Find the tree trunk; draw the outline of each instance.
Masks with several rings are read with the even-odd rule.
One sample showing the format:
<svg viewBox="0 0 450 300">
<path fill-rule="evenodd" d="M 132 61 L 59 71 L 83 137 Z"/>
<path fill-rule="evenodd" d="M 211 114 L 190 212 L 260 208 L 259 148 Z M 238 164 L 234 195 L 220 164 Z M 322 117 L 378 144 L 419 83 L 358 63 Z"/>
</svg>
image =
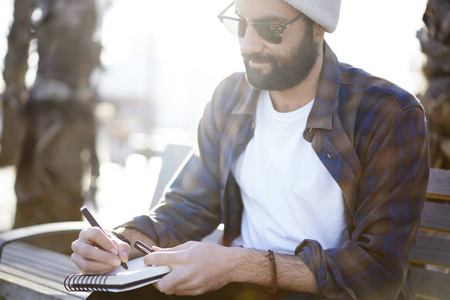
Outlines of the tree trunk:
<svg viewBox="0 0 450 300">
<path fill-rule="evenodd" d="M 431 167 L 450 169 L 450 60 L 450 1 L 446 0 L 429 0 L 423 19 L 425 27 L 419 31 L 417 35 L 421 43 L 422 51 L 426 56 L 426 62 L 423 67 L 423 72 L 426 78 L 427 82 L 426 86 L 419 96 L 425 108 L 428 121 L 430 145 Z"/>
<path fill-rule="evenodd" d="M 14 228 L 43 223 L 73 220 L 81 220 L 80 208 L 84 201 L 82 194 L 82 178 L 85 167 L 88 162 L 84 157 L 88 157 L 95 158 L 95 125 L 92 107 L 96 95 L 95 91 L 90 85 L 90 77 L 93 69 L 99 65 L 100 44 L 92 40 L 96 29 L 96 1 L 88 0 L 41 0 L 38 7 L 42 12 L 41 18 L 34 23 L 38 47 L 39 61 L 35 84 L 31 89 L 25 109 L 28 125 L 18 165 L 15 189 L 17 197 L 17 207 Z"/>
<path fill-rule="evenodd" d="M 35 0 L 23 0 L 14 2 L 14 18 L 8 38 L 8 50 L 5 59 L 3 75 L 6 86 L 2 98 L 3 120 L 3 132 L 1 136 L 0 166 L 16 165 L 19 157 L 26 126 L 26 121 L 23 115 L 24 105 L 28 98 L 28 93 L 25 83 L 25 77 L 28 67 L 28 56 L 29 46 L 32 34 L 31 29 L 31 15 L 34 9 Z"/>
</svg>

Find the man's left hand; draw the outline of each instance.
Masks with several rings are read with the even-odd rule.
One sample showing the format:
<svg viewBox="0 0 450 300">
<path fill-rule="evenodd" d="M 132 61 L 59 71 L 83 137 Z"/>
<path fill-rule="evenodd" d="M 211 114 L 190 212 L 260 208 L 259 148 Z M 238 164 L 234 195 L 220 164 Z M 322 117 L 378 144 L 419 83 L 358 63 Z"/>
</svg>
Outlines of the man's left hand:
<svg viewBox="0 0 450 300">
<path fill-rule="evenodd" d="M 168 248 L 164 249 L 155 246 L 151 249 L 155 251 L 144 258 L 144 262 L 148 265 L 169 265 L 173 270 L 154 285 L 158 290 L 168 295 L 174 294 L 179 295 L 199 295 L 209 291 L 217 290 L 232 281 L 233 268 L 235 267 L 233 257 L 233 248 L 226 247 L 219 245 L 210 243 L 194 242 L 191 241 L 173 248 Z"/>
</svg>

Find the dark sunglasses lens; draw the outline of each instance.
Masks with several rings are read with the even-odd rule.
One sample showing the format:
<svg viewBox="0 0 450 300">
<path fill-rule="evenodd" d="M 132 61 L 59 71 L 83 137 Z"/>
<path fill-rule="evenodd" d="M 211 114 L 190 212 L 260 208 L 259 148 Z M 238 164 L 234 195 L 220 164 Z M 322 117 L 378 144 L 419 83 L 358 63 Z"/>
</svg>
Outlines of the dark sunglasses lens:
<svg viewBox="0 0 450 300">
<path fill-rule="evenodd" d="M 267 24 L 253 24 L 256 29 L 259 35 L 267 41 L 271 43 L 277 44 L 281 43 L 281 34 L 279 30 L 273 28 L 271 25 Z"/>
<path fill-rule="evenodd" d="M 281 32 L 278 28 L 268 24 L 255 23 L 257 24 L 253 24 L 254 28 L 255 28 L 260 36 L 267 41 L 274 44 L 280 44 L 282 40 Z M 229 32 L 236 36 L 240 38 L 244 38 L 246 33 L 247 28 L 248 24 L 244 21 L 230 18 L 222 17 L 221 20 L 224 25 Z"/>
<path fill-rule="evenodd" d="M 238 24 L 238 37 L 242 38 L 245 37 L 247 27 L 247 23 L 243 21 L 239 21 Z"/>
</svg>

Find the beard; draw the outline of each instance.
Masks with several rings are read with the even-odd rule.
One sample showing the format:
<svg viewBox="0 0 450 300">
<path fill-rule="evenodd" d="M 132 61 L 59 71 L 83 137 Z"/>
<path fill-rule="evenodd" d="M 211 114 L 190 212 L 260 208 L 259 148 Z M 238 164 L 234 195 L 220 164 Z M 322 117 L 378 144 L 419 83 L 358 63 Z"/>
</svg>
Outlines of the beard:
<svg viewBox="0 0 450 300">
<path fill-rule="evenodd" d="M 250 85 L 258 89 L 267 90 L 284 90 L 289 89 L 303 82 L 309 75 L 319 55 L 318 45 L 314 40 L 313 26 L 308 21 L 305 29 L 304 36 L 297 47 L 293 49 L 286 55 L 277 57 L 276 55 L 259 53 L 249 54 L 243 54 L 247 80 Z M 249 64 L 250 60 L 254 62 L 269 62 L 273 68 L 268 72 L 263 72 L 260 70 L 251 68 Z"/>
</svg>

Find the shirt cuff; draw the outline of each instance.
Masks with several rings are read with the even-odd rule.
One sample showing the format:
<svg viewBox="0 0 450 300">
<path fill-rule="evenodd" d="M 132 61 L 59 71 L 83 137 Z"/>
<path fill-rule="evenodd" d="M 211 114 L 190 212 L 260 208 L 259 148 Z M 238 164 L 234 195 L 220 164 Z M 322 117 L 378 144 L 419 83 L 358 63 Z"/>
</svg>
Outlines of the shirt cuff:
<svg viewBox="0 0 450 300">
<path fill-rule="evenodd" d="M 322 295 L 326 284 L 326 273 L 324 274 L 320 270 L 322 269 L 321 254 L 316 252 L 322 251 L 322 247 L 321 247 L 320 243 L 314 240 L 310 240 L 306 239 L 296 247 L 295 251 L 295 255 L 299 256 L 304 262 L 314 275 L 316 279 L 317 286 L 317 290 L 316 294 L 320 296 Z"/>
</svg>

